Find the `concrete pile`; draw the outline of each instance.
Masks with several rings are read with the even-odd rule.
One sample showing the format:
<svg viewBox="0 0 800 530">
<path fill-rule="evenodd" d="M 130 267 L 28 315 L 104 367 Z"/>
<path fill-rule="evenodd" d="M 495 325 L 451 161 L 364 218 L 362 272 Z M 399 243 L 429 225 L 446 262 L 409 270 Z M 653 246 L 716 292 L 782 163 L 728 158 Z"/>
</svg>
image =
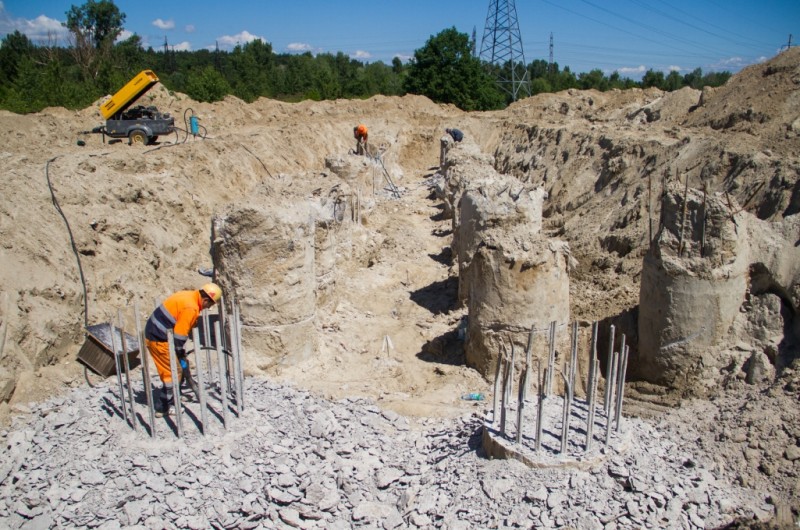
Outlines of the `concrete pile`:
<svg viewBox="0 0 800 530">
<path fill-rule="evenodd" d="M 773 511 L 768 494 L 736 486 L 706 455 L 693 453 L 687 440 L 697 434 L 691 425 L 668 437 L 641 420 L 625 420 L 631 448 L 585 468 L 532 469 L 513 461 L 485 459 L 479 447 L 480 414 L 453 420 L 425 420 L 418 426 L 361 398 L 333 402 L 259 378 L 247 379 L 244 399 L 249 405 L 227 431 L 213 430 L 205 436 L 190 428 L 180 441 L 161 428 L 158 440 L 130 430 L 113 407 L 118 401 L 113 385 L 77 389 L 62 397 L 21 409 L 11 428 L 0 432 L 4 456 L 0 469 L 0 526 L 12 529 L 24 528 L 83 527 L 103 529 L 218 528 L 343 529 L 357 527 L 382 528 L 620 528 L 714 528 L 738 518 L 767 518 Z"/>
<path fill-rule="evenodd" d="M 491 165 L 491 159 L 482 154 L 469 142 L 465 141 L 448 149 L 444 158 L 442 196 L 446 204 L 445 211 L 453 214 L 453 254 L 457 260 L 459 275 L 459 302 L 468 306 L 467 338 L 465 348 L 467 364 L 489 379 L 494 374 L 501 345 L 508 342 L 524 347 L 530 328 L 537 325 L 544 327 L 555 321 L 564 326 L 569 321 L 569 270 L 573 263 L 567 243 L 546 238 L 542 233 L 542 209 L 546 194 L 543 189 L 525 184 L 513 177 L 497 173 Z"/>
<path fill-rule="evenodd" d="M 800 284 L 800 250 L 796 243 L 800 222 L 795 215 L 773 223 L 761 221 L 743 211 L 735 201 L 722 195 L 706 195 L 701 191 L 672 184 L 663 198 L 660 228 L 644 260 L 640 290 L 638 361 L 635 376 L 663 385 L 683 387 L 691 392 L 702 394 L 714 389 L 721 378 L 728 375 L 742 377 L 753 383 L 774 377 L 776 370 L 788 366 L 795 357 L 800 338 L 797 310 L 792 300 Z"/>
<path fill-rule="evenodd" d="M 314 319 L 316 314 L 315 293 L 316 288 L 315 265 L 315 224 L 311 209 L 300 205 L 284 208 L 275 205 L 270 208 L 252 204 L 235 206 L 214 218 L 212 236 L 212 254 L 217 277 L 228 297 L 233 297 L 242 309 L 243 325 L 243 348 L 247 351 L 265 352 L 260 356 L 244 355 L 245 369 L 260 370 L 280 362 L 298 362 L 311 356 L 319 348 Z"/>
</svg>

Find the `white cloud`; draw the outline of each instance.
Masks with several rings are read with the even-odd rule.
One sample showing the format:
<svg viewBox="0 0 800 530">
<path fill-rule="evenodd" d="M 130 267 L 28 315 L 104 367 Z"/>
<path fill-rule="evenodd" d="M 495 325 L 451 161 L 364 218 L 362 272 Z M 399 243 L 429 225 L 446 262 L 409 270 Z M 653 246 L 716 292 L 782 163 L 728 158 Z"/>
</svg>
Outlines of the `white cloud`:
<svg viewBox="0 0 800 530">
<path fill-rule="evenodd" d="M 23 34 L 36 43 L 42 42 L 63 41 L 68 37 L 69 31 L 64 27 L 60 21 L 41 15 L 31 20 L 20 18 L 14 18 L 6 11 L 4 3 L 0 1 L 0 35 L 5 35 L 18 31 Z"/>
<path fill-rule="evenodd" d="M 396 54 L 392 57 L 394 58 L 398 58 L 402 61 L 401 62 L 405 63 L 409 61 L 413 58 L 413 55 L 401 54 Z"/>
<path fill-rule="evenodd" d="M 350 54 L 351 57 L 357 59 L 361 60 L 365 59 L 369 59 L 373 56 L 370 53 L 362 50 L 357 50 L 354 54 Z"/>
<path fill-rule="evenodd" d="M 312 51 L 311 45 L 304 43 L 289 43 L 286 48 L 289 52 L 298 53 L 302 53 Z"/>
<path fill-rule="evenodd" d="M 190 24 L 185 26 L 185 32 L 189 33 L 193 33 L 195 30 L 196 29 L 194 25 Z"/>
<path fill-rule="evenodd" d="M 617 69 L 616 71 L 621 74 L 644 74 L 647 70 L 644 65 L 640 65 L 636 67 L 625 67 Z"/>
<path fill-rule="evenodd" d="M 126 40 L 134 35 L 134 33 L 128 30 L 122 30 L 119 36 L 117 37 L 116 42 L 120 42 Z"/>
<path fill-rule="evenodd" d="M 184 41 L 180 43 L 175 45 L 171 46 L 174 51 L 192 51 L 192 49 L 191 45 L 188 41 Z"/>
<path fill-rule="evenodd" d="M 668 71 L 672 72 L 673 71 L 679 72 L 683 70 L 684 69 L 679 66 L 673 65 L 671 65 L 668 67 Z"/>
<path fill-rule="evenodd" d="M 173 20 L 169 20 L 165 21 L 157 17 L 152 23 L 152 25 L 160 29 L 165 30 L 170 30 L 175 28 L 175 24 Z"/>
<path fill-rule="evenodd" d="M 259 39 L 266 42 L 265 38 L 251 34 L 245 30 L 236 35 L 226 36 L 221 36 L 216 40 L 221 48 L 232 48 L 238 45 L 242 45 Z"/>
</svg>

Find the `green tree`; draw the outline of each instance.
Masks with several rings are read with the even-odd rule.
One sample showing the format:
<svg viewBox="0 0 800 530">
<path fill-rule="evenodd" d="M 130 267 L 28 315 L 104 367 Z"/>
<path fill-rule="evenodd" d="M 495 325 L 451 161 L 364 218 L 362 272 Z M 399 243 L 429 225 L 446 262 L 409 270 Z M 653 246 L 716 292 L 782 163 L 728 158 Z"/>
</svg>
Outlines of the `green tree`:
<svg viewBox="0 0 800 530">
<path fill-rule="evenodd" d="M 227 60 L 226 77 L 229 81 L 236 96 L 248 102 L 252 102 L 259 97 L 270 95 L 270 74 L 273 68 L 273 55 L 271 45 L 259 39 L 257 39 L 240 46 L 236 46 Z"/>
<path fill-rule="evenodd" d="M 678 90 L 683 87 L 683 78 L 677 71 L 673 70 L 667 76 L 664 81 L 663 89 L 667 91 L 674 91 Z"/>
<path fill-rule="evenodd" d="M 702 87 L 703 76 L 701 68 L 697 68 L 688 74 L 684 75 L 683 80 L 683 84 L 692 88 L 697 89 L 703 88 Z"/>
<path fill-rule="evenodd" d="M 609 86 L 608 81 L 600 69 L 594 69 L 587 73 L 581 73 L 578 77 L 578 84 L 581 89 L 596 89 L 602 91 L 608 90 Z"/>
<path fill-rule="evenodd" d="M 504 102 L 504 97 L 494 80 L 483 68 L 479 59 L 472 56 L 468 34 L 459 33 L 454 27 L 445 30 L 430 38 L 423 47 L 415 51 L 405 82 L 405 88 L 407 92 L 426 96 L 436 102 L 451 103 L 464 110 L 486 110 L 500 108 Z"/>
<path fill-rule="evenodd" d="M 226 95 L 231 94 L 231 87 L 223 76 L 215 69 L 209 65 L 202 69 L 190 72 L 187 81 L 187 93 L 191 98 L 201 102 L 213 102 L 222 100 Z"/>
<path fill-rule="evenodd" d="M 660 71 L 656 71 L 649 69 L 644 75 L 642 79 L 642 87 L 645 88 L 655 87 L 658 88 L 663 88 L 665 83 L 664 73 Z"/>
<path fill-rule="evenodd" d="M 86 78 L 96 79 L 98 72 L 98 65 L 109 59 L 114 42 L 121 33 L 126 16 L 117 7 L 111 0 L 89 0 L 80 7 L 73 5 L 70 10 L 66 12 L 66 22 L 61 24 L 70 31 L 74 40 L 71 50 L 76 64 L 80 66 Z"/>
<path fill-rule="evenodd" d="M 4 82 L 11 81 L 16 78 L 19 62 L 26 58 L 30 58 L 34 49 L 34 45 L 26 36 L 17 30 L 12 33 L 5 36 L 0 45 L 0 73 L 2 74 Z"/>
</svg>

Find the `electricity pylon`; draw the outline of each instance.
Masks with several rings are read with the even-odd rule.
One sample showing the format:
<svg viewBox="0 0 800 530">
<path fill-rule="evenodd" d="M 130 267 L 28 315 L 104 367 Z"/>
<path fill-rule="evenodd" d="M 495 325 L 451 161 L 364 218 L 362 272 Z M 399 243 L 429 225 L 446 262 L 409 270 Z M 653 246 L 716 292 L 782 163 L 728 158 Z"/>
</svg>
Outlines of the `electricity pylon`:
<svg viewBox="0 0 800 530">
<path fill-rule="evenodd" d="M 511 95 L 514 102 L 520 97 L 530 96 L 530 78 L 525 61 L 515 5 L 514 0 L 490 0 L 481 48 L 480 59 L 497 67 L 498 75 L 497 81 L 500 87 Z"/>
</svg>

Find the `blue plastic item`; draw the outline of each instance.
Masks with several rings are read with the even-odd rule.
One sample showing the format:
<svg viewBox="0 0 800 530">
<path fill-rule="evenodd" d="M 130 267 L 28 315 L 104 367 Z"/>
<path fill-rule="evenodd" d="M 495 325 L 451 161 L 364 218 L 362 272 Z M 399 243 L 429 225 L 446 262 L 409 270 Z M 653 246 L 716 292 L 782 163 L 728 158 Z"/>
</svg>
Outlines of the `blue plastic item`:
<svg viewBox="0 0 800 530">
<path fill-rule="evenodd" d="M 475 392 L 471 392 L 473 393 L 464 394 L 462 397 L 463 400 L 472 401 L 480 401 L 484 400 L 484 395 L 481 393 Z"/>
<path fill-rule="evenodd" d="M 199 120 L 196 115 L 192 115 L 189 119 L 190 127 L 190 131 L 192 135 L 197 135 L 199 132 Z"/>
</svg>

